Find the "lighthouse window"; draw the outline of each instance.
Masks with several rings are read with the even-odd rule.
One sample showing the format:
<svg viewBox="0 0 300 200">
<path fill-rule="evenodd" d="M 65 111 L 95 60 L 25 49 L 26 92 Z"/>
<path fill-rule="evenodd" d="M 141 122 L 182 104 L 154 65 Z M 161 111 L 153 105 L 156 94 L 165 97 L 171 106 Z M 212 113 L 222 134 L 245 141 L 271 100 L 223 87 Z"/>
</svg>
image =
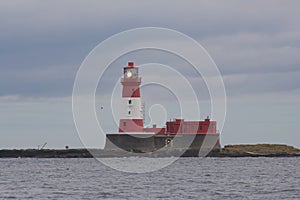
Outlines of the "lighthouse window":
<svg viewBox="0 0 300 200">
<path fill-rule="evenodd" d="M 129 104 L 132 104 L 132 100 L 129 100 Z"/>
<path fill-rule="evenodd" d="M 202 130 L 202 126 L 200 124 L 198 128 L 199 131 Z"/>
<path fill-rule="evenodd" d="M 132 114 L 131 113 L 131 111 L 128 111 L 128 115 Z"/>
<path fill-rule="evenodd" d="M 126 122 L 123 122 L 123 126 L 126 126 Z"/>
</svg>

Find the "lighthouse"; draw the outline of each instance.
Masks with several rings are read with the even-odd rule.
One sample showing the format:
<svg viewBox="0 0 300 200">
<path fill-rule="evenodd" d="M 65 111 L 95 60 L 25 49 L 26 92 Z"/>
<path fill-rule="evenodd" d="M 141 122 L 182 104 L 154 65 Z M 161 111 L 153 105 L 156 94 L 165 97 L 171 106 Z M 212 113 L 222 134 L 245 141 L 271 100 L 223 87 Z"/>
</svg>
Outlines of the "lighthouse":
<svg viewBox="0 0 300 200">
<path fill-rule="evenodd" d="M 135 67 L 133 62 L 128 62 L 128 66 L 126 66 L 122 69 L 124 69 L 123 74 L 123 78 L 121 78 L 121 83 L 123 87 L 122 92 L 122 112 L 119 124 L 119 132 L 143 132 L 143 114 L 141 100 L 140 89 L 141 79 L 139 76 L 138 72 L 138 68 L 136 65 Z"/>
<path fill-rule="evenodd" d="M 106 134 L 107 139 L 105 149 L 110 150 L 114 150 L 114 157 L 116 152 L 121 152 L 120 156 L 128 155 L 119 150 L 121 149 L 129 152 L 140 153 L 151 153 L 146 155 L 157 157 L 162 156 L 199 156 L 201 147 L 207 153 L 212 149 L 219 151 L 221 147 L 219 140 L 220 136 L 216 129 L 216 121 L 212 121 L 208 118 L 203 121 L 187 121 L 183 119 L 174 119 L 176 120 L 166 122 L 166 127 L 159 128 L 154 124 L 150 127 L 144 127 L 143 122 L 143 115 L 140 90 L 141 80 L 139 76 L 139 67 L 135 66 L 133 62 L 128 62 L 127 66 L 123 67 L 123 75 L 121 79 L 122 91 L 121 105 L 119 108 L 120 113 L 119 128 L 118 132 L 114 132 Z"/>
</svg>

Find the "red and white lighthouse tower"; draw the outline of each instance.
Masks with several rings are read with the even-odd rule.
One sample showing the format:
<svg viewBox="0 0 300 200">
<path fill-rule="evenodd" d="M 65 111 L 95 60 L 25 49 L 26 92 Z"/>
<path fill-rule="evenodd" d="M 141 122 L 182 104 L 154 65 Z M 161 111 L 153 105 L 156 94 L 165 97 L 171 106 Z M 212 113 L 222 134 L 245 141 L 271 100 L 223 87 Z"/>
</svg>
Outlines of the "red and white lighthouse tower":
<svg viewBox="0 0 300 200">
<path fill-rule="evenodd" d="M 122 79 L 121 80 L 122 86 L 123 84 L 122 97 L 123 102 L 122 109 L 123 109 L 119 125 L 119 132 L 143 132 L 143 114 L 141 102 L 140 89 L 141 79 L 138 75 L 138 67 L 134 66 L 134 62 L 130 62 L 129 61 L 128 66 L 124 67 L 124 75 Z"/>
</svg>

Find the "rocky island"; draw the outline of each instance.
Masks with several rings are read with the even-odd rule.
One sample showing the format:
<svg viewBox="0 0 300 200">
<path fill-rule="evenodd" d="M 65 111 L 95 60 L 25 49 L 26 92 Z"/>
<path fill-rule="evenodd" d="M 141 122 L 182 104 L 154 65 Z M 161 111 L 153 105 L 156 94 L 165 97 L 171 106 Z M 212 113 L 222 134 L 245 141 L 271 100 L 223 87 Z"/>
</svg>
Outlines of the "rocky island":
<svg viewBox="0 0 300 200">
<path fill-rule="evenodd" d="M 10 149 L 8 150 L 0 150 L 0 158 L 24 158 L 28 157 L 35 158 L 90 158 L 94 155 L 97 157 L 124 157 L 128 156 L 125 151 L 122 153 L 113 151 L 109 151 L 98 149 L 44 149 L 40 150 L 36 149 Z M 225 145 L 220 152 L 211 152 L 207 157 L 293 157 L 300 156 L 300 149 L 291 146 L 280 144 L 260 144 L 248 145 L 242 144 L 244 145 Z"/>
<path fill-rule="evenodd" d="M 253 145 L 248 144 L 245 144 L 241 145 L 226 145 L 223 147 L 221 152 L 211 152 L 208 156 L 215 157 L 289 157 L 300 156 L 300 149 L 295 148 L 295 147 L 282 144 L 251 144 Z"/>
</svg>

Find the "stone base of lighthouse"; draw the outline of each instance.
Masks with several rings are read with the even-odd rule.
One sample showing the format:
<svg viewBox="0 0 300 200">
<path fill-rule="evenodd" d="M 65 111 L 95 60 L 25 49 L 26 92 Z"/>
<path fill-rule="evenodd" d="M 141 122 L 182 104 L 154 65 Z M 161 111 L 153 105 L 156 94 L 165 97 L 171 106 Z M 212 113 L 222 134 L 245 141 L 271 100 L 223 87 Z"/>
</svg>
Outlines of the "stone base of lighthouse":
<svg viewBox="0 0 300 200">
<path fill-rule="evenodd" d="M 220 151 L 221 148 L 219 140 L 219 134 L 196 134 L 174 135 L 170 135 L 148 134 L 138 133 L 130 135 L 125 133 L 119 134 L 107 134 L 107 139 L 105 149 L 108 150 L 112 150 L 116 152 L 124 153 L 124 151 L 148 155 L 149 156 L 164 156 L 168 155 L 175 156 L 189 156 L 196 157 L 207 154 L 212 151 Z"/>
</svg>

